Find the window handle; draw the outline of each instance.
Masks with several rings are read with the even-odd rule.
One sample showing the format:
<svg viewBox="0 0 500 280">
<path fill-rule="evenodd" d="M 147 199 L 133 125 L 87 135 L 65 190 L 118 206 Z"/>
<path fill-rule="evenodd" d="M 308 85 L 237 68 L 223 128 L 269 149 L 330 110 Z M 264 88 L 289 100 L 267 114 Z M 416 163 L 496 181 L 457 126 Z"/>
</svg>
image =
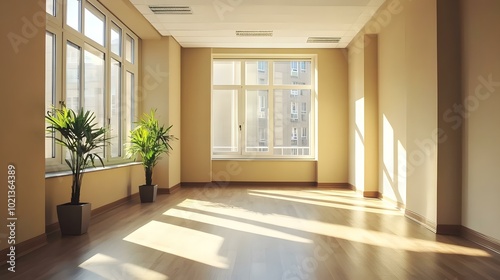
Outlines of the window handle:
<svg viewBox="0 0 500 280">
<path fill-rule="evenodd" d="M 240 132 L 242 127 L 240 123 L 239 128 Z"/>
</svg>

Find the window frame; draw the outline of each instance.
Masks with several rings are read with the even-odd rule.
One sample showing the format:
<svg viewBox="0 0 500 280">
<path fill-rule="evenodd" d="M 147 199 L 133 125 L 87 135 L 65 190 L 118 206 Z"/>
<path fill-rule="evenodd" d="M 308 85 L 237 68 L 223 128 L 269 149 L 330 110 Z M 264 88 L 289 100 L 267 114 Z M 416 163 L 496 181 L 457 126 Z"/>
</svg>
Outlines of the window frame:
<svg viewBox="0 0 500 280">
<path fill-rule="evenodd" d="M 58 108 L 66 105 L 66 59 L 68 42 L 80 48 L 80 77 L 79 86 L 80 94 L 79 99 L 83 101 L 85 93 L 85 62 L 84 57 L 86 49 L 92 48 L 104 54 L 104 90 L 104 117 L 103 122 L 105 126 L 110 127 L 111 123 L 111 64 L 115 61 L 120 62 L 120 94 L 122 98 L 119 107 L 121 117 L 119 121 L 119 135 L 121 143 L 125 143 L 131 128 L 133 127 L 132 123 L 137 116 L 138 112 L 134 111 L 137 107 L 139 64 L 137 60 L 139 49 L 139 38 L 132 31 L 101 4 L 96 0 L 81 0 L 80 17 L 81 32 L 66 24 L 67 0 L 56 0 L 55 17 L 46 12 L 46 31 L 56 35 L 55 72 L 55 102 L 54 106 Z M 85 35 L 85 8 L 96 10 L 104 15 L 104 45 Z M 59 145 L 55 145 L 55 158 L 45 158 L 46 173 L 65 171 L 69 170 L 63 158 L 63 148 Z M 104 155 L 103 160 L 106 166 L 111 166 L 134 162 L 134 160 L 126 158 L 123 144 L 120 148 L 121 157 L 112 157 L 111 143 L 104 148 Z M 115 26 L 121 30 L 120 47 L 121 55 L 114 53 L 111 49 L 111 29 Z M 124 39 L 128 34 L 134 41 L 133 56 L 135 60 L 132 64 L 124 59 Z M 125 76 L 127 72 L 133 73 L 133 85 L 131 98 L 126 102 L 122 99 L 125 95 Z M 126 120 L 123 116 L 125 114 L 130 118 Z M 111 137 L 111 130 L 106 137 Z"/>
<path fill-rule="evenodd" d="M 245 100 L 245 92 L 248 90 L 268 90 L 267 102 L 269 119 L 269 126 L 267 130 L 268 146 L 267 152 L 245 152 L 246 139 L 244 118 L 246 110 L 244 101 L 238 103 L 237 123 L 240 126 L 238 140 L 239 145 L 237 151 L 233 152 L 214 152 L 214 137 L 213 124 L 211 131 L 211 156 L 212 160 L 236 159 L 255 160 L 269 159 L 294 160 L 317 160 L 316 145 L 317 117 L 311 117 L 308 121 L 310 136 L 309 147 L 296 147 L 309 150 L 308 156 L 301 153 L 296 153 L 296 155 L 274 155 L 274 150 L 278 148 L 283 148 L 280 146 L 274 147 L 274 90 L 290 90 L 295 89 L 300 90 L 310 90 L 310 112 L 311 116 L 316 116 L 317 106 L 317 90 L 316 86 L 317 74 L 317 55 L 313 54 L 306 54 L 260 55 L 212 54 L 212 74 L 213 70 L 214 61 L 219 60 L 230 60 L 239 61 L 241 67 L 240 76 L 241 74 L 240 84 L 234 85 L 214 85 L 212 79 L 212 91 L 217 90 L 237 90 L 239 100 Z M 302 60 L 310 62 L 311 72 L 311 81 L 309 85 L 291 84 L 286 85 L 274 84 L 274 62 L 289 62 L 296 61 L 297 63 Z M 245 85 L 245 68 L 246 62 L 254 62 L 257 61 L 267 61 L 269 78 L 269 85 Z M 297 103 L 296 111 L 299 115 L 299 110 L 300 103 Z"/>
</svg>

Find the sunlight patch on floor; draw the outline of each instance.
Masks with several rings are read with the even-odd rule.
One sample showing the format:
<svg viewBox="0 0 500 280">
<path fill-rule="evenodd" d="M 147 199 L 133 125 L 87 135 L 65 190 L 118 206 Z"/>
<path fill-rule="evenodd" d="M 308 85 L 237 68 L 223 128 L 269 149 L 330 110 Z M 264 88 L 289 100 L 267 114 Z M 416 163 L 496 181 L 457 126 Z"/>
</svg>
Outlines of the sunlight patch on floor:
<svg viewBox="0 0 500 280">
<path fill-rule="evenodd" d="M 92 272 L 100 276 L 105 279 L 137 279 L 160 280 L 166 280 L 169 278 L 167 276 L 158 272 L 138 266 L 134 264 L 123 262 L 112 257 L 99 253 L 98 253 L 78 266 Z"/>
<path fill-rule="evenodd" d="M 188 199 L 177 205 L 181 207 L 189 208 L 222 215 L 264 223 L 271 225 L 303 231 L 361 243 L 381 247 L 417 252 L 429 252 L 449 254 L 459 254 L 473 256 L 491 257 L 489 253 L 483 250 L 433 241 L 401 236 L 389 233 L 322 222 L 320 221 L 303 219 L 279 214 L 266 214 L 254 212 L 234 206 L 191 199 Z"/>
<path fill-rule="evenodd" d="M 217 226 L 227 228 L 232 230 L 245 232 L 254 234 L 276 238 L 296 242 L 313 244 L 311 240 L 300 237 L 264 227 L 242 222 L 217 217 L 209 215 L 202 214 L 194 212 L 177 209 L 170 209 L 162 214 L 164 215 L 171 216 L 183 219 L 187 219 L 198 222 L 211 224 Z"/>
<path fill-rule="evenodd" d="M 125 237 L 123 240 L 181 257 L 209 265 L 214 267 L 226 269 L 229 267 L 228 260 L 224 257 L 217 255 L 224 241 L 224 238 L 211 234 L 200 231 L 156 221 L 151 221 Z"/>
<path fill-rule="evenodd" d="M 342 203 L 335 203 L 332 199 L 332 202 L 320 201 L 309 199 L 305 194 L 295 195 L 290 193 L 273 191 L 257 190 L 249 190 L 249 195 L 290 201 L 310 204 L 319 206 L 323 206 L 337 208 L 349 210 L 388 215 L 403 216 L 402 212 L 394 208 L 394 209 L 383 208 L 383 206 L 374 204 L 370 205 L 369 207 L 367 203 L 360 203 L 360 205 L 352 205 L 354 201 L 347 201 L 348 204 Z M 336 200 L 339 202 L 343 202 L 342 200 Z M 297 196 L 295 197 L 289 197 L 291 196 Z M 309 196 L 311 198 L 315 198 Z"/>
</svg>

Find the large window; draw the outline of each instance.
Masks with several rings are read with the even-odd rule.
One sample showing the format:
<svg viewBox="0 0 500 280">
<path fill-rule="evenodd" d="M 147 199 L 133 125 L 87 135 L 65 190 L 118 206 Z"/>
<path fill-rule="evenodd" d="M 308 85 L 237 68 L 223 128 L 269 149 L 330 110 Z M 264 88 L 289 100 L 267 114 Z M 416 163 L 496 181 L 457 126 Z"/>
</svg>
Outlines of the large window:
<svg viewBox="0 0 500 280">
<path fill-rule="evenodd" d="M 137 45 L 138 39 L 133 33 L 98 2 L 93 0 L 64 0 L 60 1 L 47 1 L 46 7 L 47 13 L 46 52 L 46 92 L 45 105 L 46 111 L 63 106 L 76 110 L 81 108 L 94 112 L 96 125 L 109 127 L 108 137 L 110 144 L 99 152 L 107 164 L 126 162 L 123 144 L 127 141 L 128 133 L 133 126 L 132 121 L 134 117 L 136 106 L 135 102 L 138 67 L 136 59 L 138 49 Z M 66 169 L 63 157 L 64 151 L 49 138 L 46 139 L 45 150 L 47 171 L 54 171 Z"/>
<path fill-rule="evenodd" d="M 300 134 L 301 138 L 314 135 L 315 128 L 313 106 L 315 100 L 314 95 L 313 58 L 289 59 L 248 59 L 214 58 L 212 68 L 213 73 L 212 90 L 212 158 L 314 158 L 314 141 L 298 139 Z"/>
</svg>

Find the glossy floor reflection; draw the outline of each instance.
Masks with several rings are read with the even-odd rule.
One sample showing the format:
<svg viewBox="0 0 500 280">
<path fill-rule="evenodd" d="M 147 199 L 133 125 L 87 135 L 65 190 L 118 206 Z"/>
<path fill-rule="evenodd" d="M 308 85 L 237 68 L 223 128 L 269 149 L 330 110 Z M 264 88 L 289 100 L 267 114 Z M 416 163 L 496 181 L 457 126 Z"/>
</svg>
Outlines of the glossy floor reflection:
<svg viewBox="0 0 500 280">
<path fill-rule="evenodd" d="M 18 260 L 16 274 L 9 273 L 4 265 L 0 273 L 0 279 L 258 279 L 487 279 L 500 279 L 500 256 L 461 238 L 435 235 L 427 229 L 408 219 L 391 204 L 375 199 L 366 199 L 351 191 L 310 188 L 227 188 L 218 189 L 184 188 L 172 195 L 159 195 L 155 204 L 142 204 L 135 200 L 95 217 L 87 234 L 74 237 L 61 237 L 59 233 L 49 235 L 48 245 Z"/>
</svg>

